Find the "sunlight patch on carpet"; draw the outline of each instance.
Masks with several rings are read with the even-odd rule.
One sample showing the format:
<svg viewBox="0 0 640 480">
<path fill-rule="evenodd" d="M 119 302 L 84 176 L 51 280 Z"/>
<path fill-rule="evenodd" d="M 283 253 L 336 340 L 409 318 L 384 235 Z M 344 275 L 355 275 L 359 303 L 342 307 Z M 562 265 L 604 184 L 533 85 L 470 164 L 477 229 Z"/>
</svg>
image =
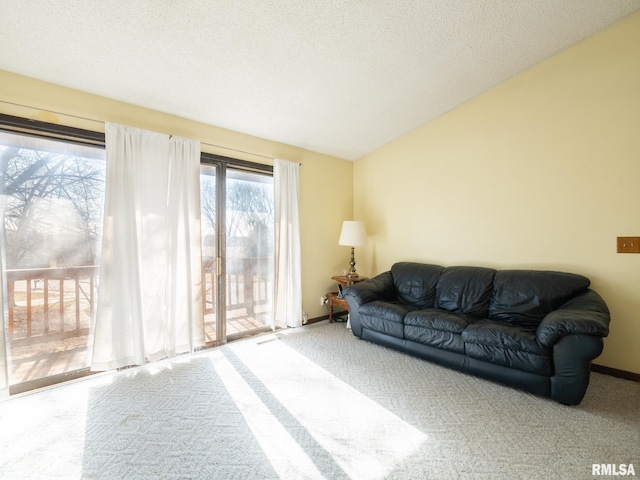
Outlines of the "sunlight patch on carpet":
<svg viewBox="0 0 640 480">
<path fill-rule="evenodd" d="M 246 421 L 259 444 L 275 470 L 281 478 L 297 478 L 322 479 L 323 475 L 318 470 L 310 458 L 291 436 L 283 426 L 264 404 L 255 392 L 229 362 L 219 351 L 211 357 L 212 364 Z"/>
<path fill-rule="evenodd" d="M 349 477 L 361 479 L 373 479 L 384 478 L 394 467 L 412 454 L 428 439 L 426 435 L 380 405 L 280 341 L 255 343 L 250 340 L 229 346 L 232 351 L 263 384 L 268 390 L 304 427 L 320 446 L 326 450 Z"/>
</svg>

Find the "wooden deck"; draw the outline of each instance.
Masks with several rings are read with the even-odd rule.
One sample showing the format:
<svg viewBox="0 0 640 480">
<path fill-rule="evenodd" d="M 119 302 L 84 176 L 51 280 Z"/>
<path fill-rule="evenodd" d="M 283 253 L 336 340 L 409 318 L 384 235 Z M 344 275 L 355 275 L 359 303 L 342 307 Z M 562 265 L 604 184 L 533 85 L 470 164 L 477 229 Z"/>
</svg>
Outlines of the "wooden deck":
<svg viewBox="0 0 640 480">
<path fill-rule="evenodd" d="M 90 363 L 90 336 L 91 320 L 94 314 L 96 269 L 92 268 L 70 268 L 30 269 L 8 272 L 9 299 L 8 306 L 9 325 L 8 340 L 10 367 L 9 375 L 12 393 L 38 387 L 47 383 L 47 377 L 55 384 L 67 377 L 80 376 L 83 370 L 87 371 Z M 269 289 L 263 277 L 252 275 L 253 281 L 245 281 L 244 275 L 229 275 L 227 281 L 230 288 L 227 296 L 226 325 L 226 338 L 232 339 L 266 328 L 270 308 L 266 296 Z M 206 304 L 204 322 L 206 343 L 211 346 L 222 343 L 216 336 L 216 316 L 211 294 L 213 289 L 211 274 L 203 269 L 204 291 Z"/>
<path fill-rule="evenodd" d="M 64 336 L 35 336 L 27 341 L 19 339 L 10 342 L 10 385 L 16 385 L 30 383 L 44 378 L 58 376 L 89 368 L 89 350 L 88 327 L 86 330 Z M 244 316 L 238 316 L 227 321 L 227 336 L 241 336 L 265 327 L 264 318 Z M 215 337 L 215 322 L 205 322 L 205 328 L 206 338 L 209 345 L 217 343 Z"/>
</svg>

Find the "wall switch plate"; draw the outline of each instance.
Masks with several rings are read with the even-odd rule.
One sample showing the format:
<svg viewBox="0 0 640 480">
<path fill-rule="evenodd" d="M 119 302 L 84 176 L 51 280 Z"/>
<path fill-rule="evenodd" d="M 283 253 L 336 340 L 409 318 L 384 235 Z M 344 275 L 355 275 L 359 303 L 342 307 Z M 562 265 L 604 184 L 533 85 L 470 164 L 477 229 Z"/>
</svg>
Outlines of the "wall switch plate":
<svg viewBox="0 0 640 480">
<path fill-rule="evenodd" d="M 640 253 L 640 237 L 617 237 L 617 253 Z"/>
</svg>

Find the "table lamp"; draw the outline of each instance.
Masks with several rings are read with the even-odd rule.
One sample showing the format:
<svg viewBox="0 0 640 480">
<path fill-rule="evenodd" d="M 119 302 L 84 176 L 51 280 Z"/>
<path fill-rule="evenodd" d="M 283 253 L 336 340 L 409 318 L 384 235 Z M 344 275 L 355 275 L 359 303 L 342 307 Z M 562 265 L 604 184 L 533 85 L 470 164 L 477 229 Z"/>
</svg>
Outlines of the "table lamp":
<svg viewBox="0 0 640 480">
<path fill-rule="evenodd" d="M 366 243 L 366 231 L 364 222 L 360 221 L 344 221 L 343 223 L 339 240 L 339 245 L 351 247 L 351 255 L 350 268 L 347 275 L 347 278 L 356 278 L 359 276 L 356 271 L 355 266 L 356 262 L 355 261 L 354 250 L 356 246 L 364 246 Z"/>
</svg>

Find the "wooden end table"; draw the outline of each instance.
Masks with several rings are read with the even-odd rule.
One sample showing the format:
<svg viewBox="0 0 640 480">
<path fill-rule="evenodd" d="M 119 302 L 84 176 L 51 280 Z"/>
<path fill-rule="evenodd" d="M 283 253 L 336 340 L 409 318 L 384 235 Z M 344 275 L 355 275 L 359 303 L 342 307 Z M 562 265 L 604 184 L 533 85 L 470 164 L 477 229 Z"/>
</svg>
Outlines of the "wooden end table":
<svg viewBox="0 0 640 480">
<path fill-rule="evenodd" d="M 340 292 L 330 292 L 326 294 L 329 313 L 329 323 L 333 322 L 334 307 L 340 307 L 348 312 L 349 310 L 348 305 L 345 299 L 338 296 Z M 331 278 L 336 281 L 341 285 L 343 289 L 348 286 L 368 279 L 368 277 L 358 276 L 360 277 L 334 276 Z"/>
</svg>

